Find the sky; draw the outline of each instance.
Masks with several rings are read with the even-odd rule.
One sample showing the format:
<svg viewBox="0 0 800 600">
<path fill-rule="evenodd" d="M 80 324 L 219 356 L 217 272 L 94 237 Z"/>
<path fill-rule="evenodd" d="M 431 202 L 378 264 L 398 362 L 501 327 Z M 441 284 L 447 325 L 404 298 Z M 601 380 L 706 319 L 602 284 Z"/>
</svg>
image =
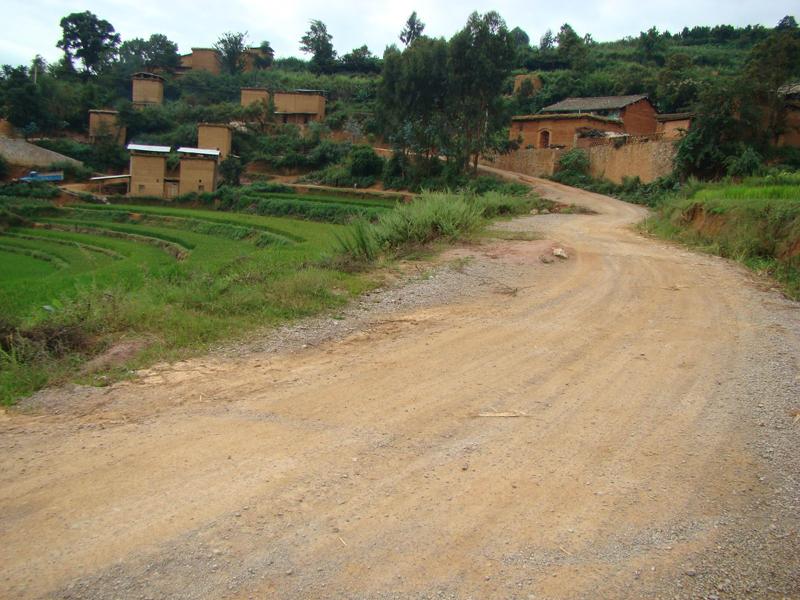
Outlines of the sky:
<svg viewBox="0 0 800 600">
<path fill-rule="evenodd" d="M 162 33 L 178 44 L 181 53 L 188 53 L 192 47 L 210 47 L 223 32 L 245 32 L 254 46 L 267 39 L 280 57 L 302 56 L 298 41 L 306 30 L 311 19 L 323 20 L 332 36 L 335 48 L 341 55 L 364 44 L 379 56 L 387 45 L 398 42 L 398 35 L 410 13 L 415 10 L 425 23 L 427 35 L 450 37 L 463 26 L 471 12 L 497 10 L 511 28 L 520 26 L 536 43 L 548 28 L 556 32 L 563 22 L 570 23 L 581 36 L 590 32 L 596 41 L 609 41 L 632 36 L 655 25 L 660 30 L 678 31 L 685 26 L 727 24 L 737 25 L 760 24 L 771 27 L 788 13 L 800 18 L 800 5 L 796 1 L 758 0 L 567 0 L 543 2 L 539 0 L 497 0 L 493 2 L 450 0 L 394 0 L 390 2 L 359 0 L 223 0 L 216 2 L 201 0 L 91 0 L 80 2 L 68 0 L 4 0 L 3 18 L 0 22 L 0 64 L 26 64 L 38 53 L 49 61 L 58 60 L 62 53 L 54 46 L 61 36 L 59 20 L 68 13 L 89 10 L 112 24 L 124 40 Z"/>
</svg>

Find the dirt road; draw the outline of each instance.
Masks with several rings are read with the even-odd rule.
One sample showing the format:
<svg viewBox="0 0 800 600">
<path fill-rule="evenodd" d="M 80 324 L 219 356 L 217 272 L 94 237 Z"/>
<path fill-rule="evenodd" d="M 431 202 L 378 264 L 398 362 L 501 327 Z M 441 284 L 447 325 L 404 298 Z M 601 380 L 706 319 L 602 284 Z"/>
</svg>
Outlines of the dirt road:
<svg viewBox="0 0 800 600">
<path fill-rule="evenodd" d="M 644 238 L 629 226 L 646 215 L 641 207 L 535 180 L 540 193 L 593 208 L 597 215 L 540 215 L 503 223 L 500 228 L 541 234 L 536 241 L 497 241 L 448 252 L 438 274 L 389 293 L 395 300 L 377 303 L 353 326 L 329 318 L 331 334 L 295 349 L 218 354 L 152 370 L 134 381 L 62 398 L 31 413 L 0 416 L 0 597 L 83 598 L 800 598 L 798 425 L 791 410 L 800 408 L 798 308 L 733 264 Z M 555 244 L 565 247 L 570 258 L 545 265 L 538 258 Z"/>
</svg>

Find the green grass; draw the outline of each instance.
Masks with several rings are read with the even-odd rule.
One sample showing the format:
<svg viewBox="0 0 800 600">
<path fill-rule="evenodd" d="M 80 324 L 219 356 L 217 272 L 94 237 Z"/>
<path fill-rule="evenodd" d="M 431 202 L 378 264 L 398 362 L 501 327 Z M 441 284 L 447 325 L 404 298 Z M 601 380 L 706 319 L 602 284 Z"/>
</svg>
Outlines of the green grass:
<svg viewBox="0 0 800 600">
<path fill-rule="evenodd" d="M 75 205 L 62 209 L 25 199 L 26 217 L 38 226 L 12 226 L 0 232 L 0 386 L 0 402 L 8 404 L 42 386 L 81 376 L 81 365 L 122 337 L 147 339 L 149 346 L 124 367 L 132 368 L 158 360 L 176 358 L 200 351 L 217 341 L 257 327 L 273 325 L 342 305 L 348 298 L 374 285 L 372 278 L 322 266 L 348 227 L 336 224 L 208 210 L 129 205 Z M 164 251 L 176 247 L 182 252 Z"/>
<path fill-rule="evenodd" d="M 755 271 L 770 275 L 781 283 L 790 297 L 800 298 L 800 184 L 800 174 L 781 174 L 759 178 L 749 178 L 740 183 L 692 184 L 688 193 L 665 201 L 654 216 L 646 221 L 644 226 L 647 231 L 668 239 L 674 239 L 712 253 L 739 261 Z"/>
</svg>

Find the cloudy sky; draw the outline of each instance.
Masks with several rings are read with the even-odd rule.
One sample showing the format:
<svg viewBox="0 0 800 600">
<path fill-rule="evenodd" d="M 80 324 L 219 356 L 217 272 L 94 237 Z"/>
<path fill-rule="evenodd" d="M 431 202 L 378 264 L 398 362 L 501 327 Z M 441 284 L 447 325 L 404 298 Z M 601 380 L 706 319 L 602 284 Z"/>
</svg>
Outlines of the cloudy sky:
<svg viewBox="0 0 800 600">
<path fill-rule="evenodd" d="M 632 35 L 655 25 L 661 30 L 677 31 L 684 26 L 724 24 L 740 25 L 757 24 L 773 26 L 787 13 L 800 17 L 800 7 L 795 0 L 606 0 L 564 0 L 545 2 L 537 0 L 497 0 L 493 2 L 452 0 L 394 0 L 388 3 L 377 0 L 223 0 L 215 2 L 203 0 L 91 0 L 80 2 L 69 0 L 4 0 L 3 18 L 0 22 L 0 64 L 25 64 L 38 53 L 48 60 L 57 60 L 61 55 L 55 44 L 60 37 L 59 19 L 70 12 L 89 10 L 112 23 L 124 40 L 161 32 L 179 44 L 181 52 L 188 52 L 192 46 L 209 46 L 225 31 L 246 31 L 254 45 L 269 39 L 278 56 L 302 56 L 297 44 L 310 19 L 319 19 L 326 23 L 340 54 L 366 43 L 374 53 L 381 55 L 386 45 L 397 42 L 397 36 L 409 14 L 415 9 L 426 24 L 426 35 L 449 37 L 464 24 L 469 12 L 498 10 L 510 27 L 520 26 L 536 41 L 548 28 L 556 30 L 567 21 L 581 34 L 591 33 L 597 41 L 606 41 Z"/>
</svg>

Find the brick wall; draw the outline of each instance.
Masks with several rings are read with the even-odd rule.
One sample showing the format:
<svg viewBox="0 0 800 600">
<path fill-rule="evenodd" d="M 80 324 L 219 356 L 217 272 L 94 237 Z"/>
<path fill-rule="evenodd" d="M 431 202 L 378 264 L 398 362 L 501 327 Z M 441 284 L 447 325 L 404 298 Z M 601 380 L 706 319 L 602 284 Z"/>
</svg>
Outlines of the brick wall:
<svg viewBox="0 0 800 600">
<path fill-rule="evenodd" d="M 159 105 L 163 103 L 163 81 L 158 79 L 133 79 L 132 84 L 132 103 L 139 106 L 157 104 Z"/>
<path fill-rule="evenodd" d="M 130 171 L 131 177 L 130 194 L 134 196 L 150 196 L 163 197 L 164 193 L 164 180 L 166 168 L 166 156 L 146 156 L 133 154 L 130 158 Z"/>
<path fill-rule="evenodd" d="M 623 132 L 622 124 L 601 121 L 588 116 L 579 118 L 559 118 L 537 119 L 526 121 L 513 121 L 509 135 L 510 139 L 517 139 L 520 134 L 523 140 L 520 147 L 524 148 L 529 145 L 538 148 L 542 147 L 542 131 L 549 131 L 549 147 L 555 146 L 574 147 L 576 130 L 580 128 L 589 128 L 614 132 Z"/>
<path fill-rule="evenodd" d="M 276 92 L 274 99 L 276 113 L 314 113 L 314 120 L 322 120 L 325 115 L 325 97 L 321 95 Z"/>
<path fill-rule="evenodd" d="M 266 89 L 248 88 L 242 88 L 240 91 L 240 102 L 241 106 L 248 106 L 257 102 L 269 102 L 269 93 Z"/>
<path fill-rule="evenodd" d="M 670 140 L 635 141 L 623 144 L 618 147 L 610 139 L 599 145 L 594 145 L 585 149 L 590 161 L 590 172 L 593 177 L 600 179 L 607 179 L 616 183 L 621 183 L 624 177 L 639 177 L 643 182 L 647 183 L 670 173 L 675 152 L 674 142 Z M 481 164 L 537 177 L 548 176 L 554 174 L 560 155 L 567 150 L 557 149 L 521 149 L 509 154 L 497 157 L 492 161 L 482 159 Z"/>
<path fill-rule="evenodd" d="M 179 193 L 182 195 L 191 192 L 213 192 L 216 188 L 216 160 L 202 158 L 186 157 L 180 158 L 180 174 Z"/>
<path fill-rule="evenodd" d="M 209 149 L 216 149 L 220 151 L 220 160 L 224 160 L 230 153 L 232 136 L 230 128 L 226 125 L 204 124 L 198 124 L 198 148 Z"/>
<path fill-rule="evenodd" d="M 624 131 L 631 135 L 645 135 L 655 133 L 657 128 L 656 111 L 648 99 L 643 99 L 624 108 L 622 112 L 621 117 L 625 127 Z"/>
<path fill-rule="evenodd" d="M 124 144 L 126 137 L 126 127 L 120 124 L 118 120 L 118 113 L 115 111 L 101 111 L 89 110 L 89 139 L 93 144 L 99 137 L 106 136 L 112 136 L 119 144 Z"/>
</svg>

